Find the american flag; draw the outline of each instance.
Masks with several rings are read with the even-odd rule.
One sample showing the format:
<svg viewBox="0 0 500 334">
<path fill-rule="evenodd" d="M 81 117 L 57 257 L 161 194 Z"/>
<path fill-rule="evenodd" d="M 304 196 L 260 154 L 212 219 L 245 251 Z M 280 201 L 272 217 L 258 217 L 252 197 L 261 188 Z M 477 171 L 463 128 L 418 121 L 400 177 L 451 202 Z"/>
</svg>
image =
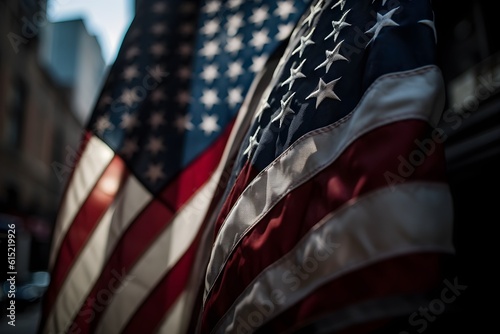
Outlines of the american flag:
<svg viewBox="0 0 500 334">
<path fill-rule="evenodd" d="M 433 127 L 444 106 L 444 86 L 434 56 L 437 35 L 430 0 L 216 1 L 142 1 L 87 128 L 79 160 L 67 188 L 54 235 L 51 285 L 46 296 L 42 328 L 47 333 L 143 333 L 372 332 L 394 318 L 407 316 L 426 303 L 428 295 L 442 282 L 444 263 L 452 252 L 452 203 L 445 176 L 441 132 Z"/>
<path fill-rule="evenodd" d="M 207 269 L 199 329 L 201 333 L 365 333 L 382 329 L 396 319 L 408 323 L 408 316 L 428 304 L 432 294 L 443 282 L 443 269 L 454 251 L 452 240 L 452 202 L 445 175 L 442 131 L 434 127 L 444 108 L 444 88 L 441 73 L 435 61 L 437 36 L 431 2 L 427 0 L 315 0 L 299 21 L 265 91 L 237 155 L 228 185 L 214 223 L 213 243 Z"/>
<path fill-rule="evenodd" d="M 256 77 L 264 67 L 267 60 L 288 37 L 308 5 L 307 0 L 253 1 L 230 0 L 191 1 L 145 0 L 140 2 L 136 14 L 98 100 L 85 132 L 78 161 L 68 183 L 55 226 L 50 263 L 51 283 L 45 297 L 40 331 L 46 333 L 184 333 L 192 323 L 190 318 L 204 277 L 204 267 L 196 264 L 197 254 L 206 253 L 200 246 L 205 224 L 205 217 L 222 170 L 226 157 L 224 151 L 240 108 Z"/>
</svg>

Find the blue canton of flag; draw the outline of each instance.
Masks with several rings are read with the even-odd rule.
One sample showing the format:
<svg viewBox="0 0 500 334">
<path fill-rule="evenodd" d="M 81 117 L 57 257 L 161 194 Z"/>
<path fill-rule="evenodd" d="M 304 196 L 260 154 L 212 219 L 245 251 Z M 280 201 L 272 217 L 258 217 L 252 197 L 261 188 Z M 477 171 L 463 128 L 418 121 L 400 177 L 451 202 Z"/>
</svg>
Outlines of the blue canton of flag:
<svg viewBox="0 0 500 334">
<path fill-rule="evenodd" d="M 231 125 L 256 74 L 260 72 L 270 55 L 282 41 L 288 38 L 296 22 L 305 9 L 308 1 L 230 1 L 224 2 L 213 0 L 201 4 L 198 27 L 194 27 L 196 16 L 196 5 L 191 2 L 176 3 L 159 2 L 148 20 L 141 20 L 141 16 L 150 13 L 138 11 L 137 23 L 127 36 L 123 48 L 124 57 L 119 57 L 112 70 L 97 109 L 89 126 L 116 152 L 124 158 L 128 166 L 151 191 L 160 191 L 171 179 L 211 145 Z M 143 1 L 140 6 L 147 6 L 149 1 Z M 196 37 L 194 48 L 192 41 Z"/>
<path fill-rule="evenodd" d="M 241 156 L 240 167 L 249 156 L 261 170 L 299 138 L 308 132 L 339 121 L 353 110 L 369 86 L 379 77 L 387 73 L 406 70 L 435 63 L 435 40 L 428 37 L 434 35 L 433 15 L 427 5 L 423 6 L 420 2 L 402 4 L 398 2 L 374 1 L 372 7 L 364 1 L 347 6 L 347 0 L 333 2 L 329 6 L 323 1 L 316 2 L 302 22 L 284 57 L 286 61 L 276 74 L 274 87 L 263 104 L 257 120 L 250 131 L 247 141 L 248 145 Z M 415 29 L 407 29 L 396 41 L 388 40 L 389 36 L 381 32 L 401 25 L 415 24 Z M 249 148 L 260 140 L 264 143 L 255 151 Z M 394 21 L 396 17 L 402 17 L 399 22 Z"/>
</svg>

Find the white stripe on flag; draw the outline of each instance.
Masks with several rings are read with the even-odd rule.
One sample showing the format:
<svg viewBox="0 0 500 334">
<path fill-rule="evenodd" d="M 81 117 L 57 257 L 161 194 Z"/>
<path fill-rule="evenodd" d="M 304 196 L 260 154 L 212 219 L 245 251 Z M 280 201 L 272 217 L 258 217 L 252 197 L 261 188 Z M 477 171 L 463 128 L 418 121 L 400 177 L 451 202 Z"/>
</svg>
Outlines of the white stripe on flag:
<svg viewBox="0 0 500 334">
<path fill-rule="evenodd" d="M 404 254 L 434 251 L 449 253 L 454 251 L 452 241 L 452 202 L 448 186 L 442 183 L 405 183 L 396 187 L 378 190 L 350 202 L 327 216 L 313 227 L 290 252 L 260 273 L 238 298 L 218 323 L 215 333 L 239 333 L 243 327 L 249 333 L 255 320 L 259 318 L 259 326 L 290 307 L 327 282 L 346 273 L 366 266 L 378 261 Z M 294 274 L 298 268 L 307 274 L 299 276 Z"/>
<path fill-rule="evenodd" d="M 301 138 L 254 179 L 244 191 L 226 218 L 215 240 L 207 272 L 204 299 L 205 299 L 233 249 L 245 235 L 280 199 L 318 173 L 337 159 L 342 152 L 356 139 L 376 128 L 396 121 L 408 119 L 420 119 L 428 122 L 436 113 L 442 112 L 443 92 L 441 73 L 436 66 L 427 66 L 419 69 L 386 75 L 375 81 L 367 91 L 354 111 L 350 119 L 310 133 Z"/>
<path fill-rule="evenodd" d="M 50 268 L 52 268 L 59 250 L 60 245 L 80 208 L 106 168 L 114 157 L 113 151 L 104 143 L 99 139 L 95 137 L 91 137 L 85 148 L 79 161 L 76 167 L 65 195 L 64 200 L 59 211 L 58 217 L 53 234 L 54 236 L 53 244 L 51 248 Z"/>
</svg>

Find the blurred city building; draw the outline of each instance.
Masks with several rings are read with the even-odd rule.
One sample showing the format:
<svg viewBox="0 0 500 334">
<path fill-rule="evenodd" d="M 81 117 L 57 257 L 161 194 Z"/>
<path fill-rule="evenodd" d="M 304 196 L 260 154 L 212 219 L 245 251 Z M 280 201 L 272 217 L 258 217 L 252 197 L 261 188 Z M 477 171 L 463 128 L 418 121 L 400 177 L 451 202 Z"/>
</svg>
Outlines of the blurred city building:
<svg viewBox="0 0 500 334">
<path fill-rule="evenodd" d="M 101 48 L 95 36 L 89 34 L 82 19 L 76 19 L 62 22 L 49 22 L 41 32 L 40 37 L 40 63 L 60 86 L 67 88 L 71 91 L 71 107 L 76 113 L 78 120 L 82 123 L 86 122 L 92 110 L 94 100 L 99 92 L 105 68 L 105 63 L 101 52 Z"/>
<path fill-rule="evenodd" d="M 500 221 L 497 195 L 493 195 L 500 184 L 500 40 L 497 33 L 497 15 L 493 2 L 484 0 L 450 2 L 441 0 L 434 0 L 439 62 L 442 69 L 447 90 L 447 103 L 441 122 L 436 128 L 443 133 L 449 181 L 454 203 L 454 241 L 456 249 L 456 267 L 449 276 L 449 280 L 466 288 L 454 302 L 446 305 L 446 311 L 457 314 L 448 321 L 443 315 L 430 314 L 432 321 L 428 321 L 429 329 L 434 329 L 436 333 L 463 331 L 478 333 L 488 331 L 496 316 L 493 308 L 485 307 L 486 301 L 496 296 L 496 277 L 494 268 L 491 264 L 495 242 L 492 233 L 492 225 Z M 413 333 L 421 332 L 422 327 L 412 327 Z"/>
<path fill-rule="evenodd" d="M 32 273 L 47 270 L 47 265 L 52 227 L 64 186 L 74 164 L 85 121 L 91 109 L 105 72 L 105 66 L 100 47 L 95 37 L 88 33 L 82 20 L 53 23 L 47 19 L 47 0 L 0 0 L 0 87 L 0 248 L 3 269 L 7 264 L 6 255 L 5 229 L 8 223 L 15 221 L 18 241 L 16 259 L 19 284 L 30 279 Z M 3 282 L 7 271 L 2 269 L 0 273 L 0 281 Z"/>
</svg>

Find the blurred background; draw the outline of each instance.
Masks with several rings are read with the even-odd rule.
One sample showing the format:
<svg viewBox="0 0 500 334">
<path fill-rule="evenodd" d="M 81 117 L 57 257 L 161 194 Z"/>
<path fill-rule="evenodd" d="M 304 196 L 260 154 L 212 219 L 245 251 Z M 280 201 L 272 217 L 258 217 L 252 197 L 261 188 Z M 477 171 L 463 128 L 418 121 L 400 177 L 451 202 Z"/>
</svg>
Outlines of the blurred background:
<svg viewBox="0 0 500 334">
<path fill-rule="evenodd" d="M 113 62 L 125 32 L 134 16 L 135 0 L 0 0 L 0 251 L 1 255 L 0 288 L 0 333 L 9 333 L 5 314 L 7 263 L 7 224 L 16 224 L 16 262 L 17 270 L 16 333 L 34 333 L 39 317 L 39 302 L 50 280 L 47 267 L 53 226 L 59 202 L 67 179 L 73 168 L 82 132 L 109 67 Z M 483 296 L 492 294 L 496 283 L 491 272 L 494 266 L 482 264 L 493 254 L 489 241 L 491 225 L 499 222 L 497 206 L 500 164 L 500 41 L 497 36 L 495 3 L 482 0 L 452 2 L 434 1 L 439 44 L 438 55 L 447 86 L 448 99 L 445 113 L 449 116 L 439 126 L 448 135 L 445 142 L 450 183 L 455 204 L 455 242 L 457 250 L 458 280 L 469 287 L 459 301 L 472 314 Z M 493 310 L 484 308 L 475 320 L 494 319 Z"/>
</svg>

